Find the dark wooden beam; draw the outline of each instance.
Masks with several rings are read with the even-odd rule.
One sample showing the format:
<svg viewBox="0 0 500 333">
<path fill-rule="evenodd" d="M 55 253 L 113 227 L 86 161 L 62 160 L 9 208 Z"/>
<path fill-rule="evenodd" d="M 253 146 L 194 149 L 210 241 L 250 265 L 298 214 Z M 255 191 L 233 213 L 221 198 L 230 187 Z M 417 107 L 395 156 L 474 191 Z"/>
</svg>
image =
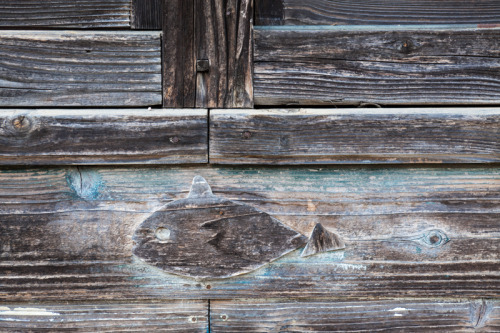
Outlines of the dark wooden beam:
<svg viewBox="0 0 500 333">
<path fill-rule="evenodd" d="M 271 25 L 271 26 L 284 24 L 284 5 L 283 0 L 254 0 L 255 12 L 255 25 Z"/>
<path fill-rule="evenodd" d="M 149 110 L 145 109 L 111 110 L 74 109 L 70 110 L 45 110 L 0 110 L 0 163 L 4 165 L 27 165 L 94 164 L 129 164 L 204 163 L 208 162 L 207 149 L 207 110 Z"/>
<path fill-rule="evenodd" d="M 286 164 L 397 163 L 485 163 L 500 162 L 500 108 L 444 108 L 380 109 L 376 108 L 364 109 L 342 109 L 212 110 L 210 114 L 210 163 L 233 164 Z"/>
<path fill-rule="evenodd" d="M 420 29 L 394 26 L 378 27 L 299 27 L 283 26 L 258 28 L 255 32 L 255 68 L 254 81 L 255 103 L 259 105 L 361 105 L 370 104 L 393 105 L 496 105 L 500 103 L 500 57 L 497 51 L 497 42 L 500 38 L 500 29 L 494 28 L 489 29 L 441 27 Z"/>
<path fill-rule="evenodd" d="M 131 23 L 132 29 L 145 30 L 162 30 L 163 12 L 163 0 L 132 0 Z"/>
<path fill-rule="evenodd" d="M 104 31 L 1 31 L 0 36 L 0 107 L 73 106 L 148 106 L 161 104 L 161 49 L 160 32 Z"/>
</svg>

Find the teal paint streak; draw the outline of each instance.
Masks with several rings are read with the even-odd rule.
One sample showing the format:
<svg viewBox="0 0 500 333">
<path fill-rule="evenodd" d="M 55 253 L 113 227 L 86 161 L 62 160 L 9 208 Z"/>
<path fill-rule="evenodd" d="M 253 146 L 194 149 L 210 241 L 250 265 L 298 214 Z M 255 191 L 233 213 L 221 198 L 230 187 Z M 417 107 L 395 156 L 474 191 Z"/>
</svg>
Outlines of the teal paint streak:
<svg viewBox="0 0 500 333">
<path fill-rule="evenodd" d="M 68 185 L 75 197 L 80 198 L 87 200 L 94 200 L 98 199 L 100 195 L 100 191 L 103 187 L 103 183 L 101 175 L 94 169 L 86 168 L 77 168 L 69 170 L 66 174 L 66 181 Z"/>
</svg>

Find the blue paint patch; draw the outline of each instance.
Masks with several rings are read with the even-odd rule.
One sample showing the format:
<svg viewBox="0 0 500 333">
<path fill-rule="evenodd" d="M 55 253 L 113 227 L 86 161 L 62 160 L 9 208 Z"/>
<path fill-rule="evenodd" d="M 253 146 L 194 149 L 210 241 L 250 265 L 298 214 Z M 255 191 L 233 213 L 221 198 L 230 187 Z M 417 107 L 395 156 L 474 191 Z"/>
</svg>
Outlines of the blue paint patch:
<svg viewBox="0 0 500 333">
<path fill-rule="evenodd" d="M 66 181 L 69 187 L 72 191 L 75 197 L 87 200 L 94 200 L 98 198 L 103 185 L 102 177 L 99 173 L 91 169 L 77 167 L 72 169 L 66 173 Z"/>
</svg>

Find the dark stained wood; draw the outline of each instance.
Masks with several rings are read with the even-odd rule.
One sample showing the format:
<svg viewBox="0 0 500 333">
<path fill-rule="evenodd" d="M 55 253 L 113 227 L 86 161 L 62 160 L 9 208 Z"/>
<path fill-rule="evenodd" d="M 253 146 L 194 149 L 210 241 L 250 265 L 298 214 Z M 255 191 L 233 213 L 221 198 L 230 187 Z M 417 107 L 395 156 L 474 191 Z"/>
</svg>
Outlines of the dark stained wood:
<svg viewBox="0 0 500 333">
<path fill-rule="evenodd" d="M 229 0 L 225 1 L 207 0 L 195 0 L 196 11 L 195 30 L 196 60 L 209 60 L 209 71 L 197 72 L 196 83 L 196 106 L 211 108 L 219 107 L 230 108 L 238 108 L 253 107 L 253 87 L 252 83 L 253 51 L 253 0 Z"/>
<path fill-rule="evenodd" d="M 27 109 L 23 110 L 7 110 L 0 110 L 0 163 L 4 165 L 32 165 L 43 164 L 47 165 L 70 164 L 124 164 L 195 163 L 208 163 L 207 122 L 207 114 L 206 110 L 114 109 L 104 110 L 100 109 L 40 110 Z"/>
<path fill-rule="evenodd" d="M 408 24 L 496 24 L 500 23 L 500 5 L 498 1 L 492 0 L 473 1 L 465 0 L 387 0 L 382 2 L 373 0 L 310 0 L 306 1 L 300 0 L 282 0 L 284 24 L 291 25 L 366 25 L 389 24 L 401 25 Z"/>
<path fill-rule="evenodd" d="M 283 0 L 254 0 L 255 12 L 255 25 L 282 25 L 284 20 L 284 5 Z"/>
<path fill-rule="evenodd" d="M 125 304 L 121 303 L 117 304 L 88 303 L 72 304 L 9 304 L 0 306 L 0 331 L 5 332 L 120 332 L 197 332 L 207 331 L 208 327 L 207 312 L 207 301 L 167 301 L 160 304 L 137 304 L 131 303 Z"/>
<path fill-rule="evenodd" d="M 146 262 L 170 273 L 197 278 L 221 278 L 234 276 L 252 271 L 304 245 L 306 241 L 305 237 L 282 224 L 267 214 L 247 205 L 239 204 L 212 194 L 210 187 L 203 177 L 195 176 L 187 199 L 176 200 L 163 207 L 138 226 L 133 237 L 135 243 L 134 254 Z"/>
<path fill-rule="evenodd" d="M 396 105 L 431 105 L 442 104 L 455 105 L 460 104 L 483 105 L 500 103 L 500 58 L 496 42 L 500 37 L 500 28 L 485 29 L 449 27 L 427 27 L 423 29 L 393 26 L 379 27 L 303 27 L 284 26 L 279 27 L 261 27 L 255 31 L 254 99 L 256 105 L 363 105 L 367 104 Z"/>
<path fill-rule="evenodd" d="M 163 76 L 163 106 L 171 108 L 195 107 L 196 89 L 195 53 L 194 38 L 194 0 L 163 0 L 163 40 L 162 44 L 163 52 L 162 56 Z"/>
<path fill-rule="evenodd" d="M 145 106 L 161 104 L 161 45 L 159 32 L 129 32 L 37 31 L 1 31 L 0 36 L 0 106 L 30 107 L 43 106 Z"/>
<path fill-rule="evenodd" d="M 479 163 L 500 162 L 500 108 L 455 108 L 371 109 L 286 109 L 254 110 L 210 110 L 210 163 L 248 164 L 357 163 Z"/>
<path fill-rule="evenodd" d="M 131 24 L 133 29 L 148 30 L 162 30 L 163 10 L 163 6 L 164 0 L 132 0 Z"/>
<path fill-rule="evenodd" d="M 130 22 L 131 0 L 74 0 L 70 1 L 52 0 L 2 0 L 0 3 L 0 27 L 3 28 L 9 27 L 16 28 L 22 27 L 57 28 L 130 28 Z"/>
<path fill-rule="evenodd" d="M 252 301 L 212 301 L 210 305 L 210 321 L 212 331 L 217 332 L 376 332 L 380 331 L 407 332 L 473 332 L 476 328 L 481 332 L 497 332 L 500 328 L 500 306 L 498 302 L 488 301 L 460 301 L 440 300 L 414 301 L 402 300 L 358 302 L 335 302 L 322 300 L 310 301 L 284 300 L 267 300 L 263 299 Z M 477 325 L 472 309 L 479 304 L 489 307 L 492 311 L 490 315 L 484 318 L 484 323 Z"/>
<path fill-rule="evenodd" d="M 305 257 L 320 253 L 339 250 L 345 249 L 345 244 L 343 240 L 336 234 L 326 229 L 318 222 L 314 228 L 309 239 L 302 252 L 300 257 Z"/>
<path fill-rule="evenodd" d="M 2 169 L 0 174 L 0 299 L 4 302 L 70 301 L 111 300 L 118 302 L 188 298 L 193 299 L 217 299 L 292 297 L 303 298 L 319 297 L 360 299 L 405 297 L 430 298 L 499 298 L 499 273 L 500 169 L 468 166 L 457 168 L 388 168 L 374 167 L 314 168 L 310 167 L 224 168 L 179 166 L 146 168 L 97 168 L 93 167 L 36 169 Z M 189 184 L 195 175 L 201 175 L 211 182 L 214 194 L 228 200 L 244 203 L 269 214 L 300 233 L 309 236 L 317 222 L 346 240 L 346 249 L 302 258 L 299 249 L 251 273 L 226 279 L 198 281 L 166 273 L 134 257 L 132 236 L 139 225 L 165 204 L 188 195 Z"/>
</svg>

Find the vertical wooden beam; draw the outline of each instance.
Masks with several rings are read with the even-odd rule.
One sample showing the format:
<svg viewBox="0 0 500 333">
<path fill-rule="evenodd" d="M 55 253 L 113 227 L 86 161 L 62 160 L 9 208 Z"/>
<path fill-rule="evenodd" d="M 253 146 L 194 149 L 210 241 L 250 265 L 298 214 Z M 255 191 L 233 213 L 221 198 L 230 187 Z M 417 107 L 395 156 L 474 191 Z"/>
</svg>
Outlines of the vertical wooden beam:
<svg viewBox="0 0 500 333">
<path fill-rule="evenodd" d="M 196 76 L 194 45 L 194 0 L 163 0 L 163 58 L 162 62 L 163 68 L 163 106 L 175 108 L 191 107 L 195 107 L 195 74 Z"/>
<path fill-rule="evenodd" d="M 143 30 L 158 30 L 162 29 L 162 21 L 163 15 L 162 10 L 163 4 L 163 0 L 133 0 L 132 3 L 131 21 L 131 25 L 132 29 Z"/>
<path fill-rule="evenodd" d="M 163 31 L 164 86 L 164 107 L 231 108 L 253 108 L 253 0 L 165 0 L 165 19 Z"/>
<path fill-rule="evenodd" d="M 272 25 L 272 26 L 284 24 L 284 7 L 283 0 L 255 0 L 255 25 Z"/>
</svg>

